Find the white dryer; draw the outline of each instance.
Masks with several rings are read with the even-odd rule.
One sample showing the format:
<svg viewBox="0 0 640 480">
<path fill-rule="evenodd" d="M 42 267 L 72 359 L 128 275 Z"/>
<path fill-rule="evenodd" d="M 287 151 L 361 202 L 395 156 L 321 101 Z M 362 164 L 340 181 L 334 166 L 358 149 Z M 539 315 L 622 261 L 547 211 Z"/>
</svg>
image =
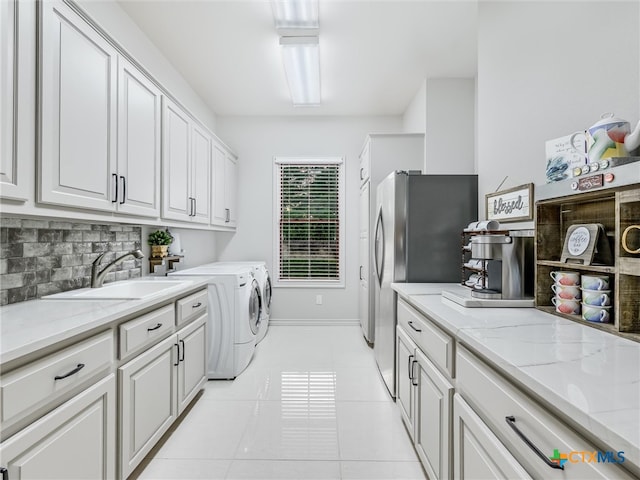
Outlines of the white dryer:
<svg viewBox="0 0 640 480">
<path fill-rule="evenodd" d="M 216 267 L 218 268 L 234 266 L 247 266 L 251 267 L 255 277 L 258 282 L 261 291 L 262 311 L 261 317 L 258 326 L 258 331 L 255 343 L 259 343 L 266 335 L 268 330 L 270 315 L 270 311 L 272 295 L 272 285 L 270 275 L 265 261 L 240 261 L 238 262 L 216 262 L 204 265 L 202 267 Z"/>
<path fill-rule="evenodd" d="M 233 379 L 248 366 L 254 353 L 257 334 L 262 312 L 260 287 L 250 266 L 229 265 L 225 266 L 209 264 L 172 273 L 176 276 L 207 276 L 211 278 L 208 284 L 208 325 L 209 329 L 207 351 L 207 367 L 209 379 Z"/>
</svg>

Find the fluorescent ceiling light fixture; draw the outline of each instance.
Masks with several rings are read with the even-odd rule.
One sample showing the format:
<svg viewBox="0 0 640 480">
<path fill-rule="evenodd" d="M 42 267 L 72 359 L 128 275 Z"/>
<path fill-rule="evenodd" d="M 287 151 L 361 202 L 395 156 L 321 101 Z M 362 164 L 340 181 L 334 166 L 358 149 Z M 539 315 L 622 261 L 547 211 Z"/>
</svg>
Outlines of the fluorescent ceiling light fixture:
<svg viewBox="0 0 640 480">
<path fill-rule="evenodd" d="M 319 28 L 318 0 L 272 0 L 273 13 L 275 21 L 276 28 Z"/>
<path fill-rule="evenodd" d="M 280 44 L 282 48 L 283 62 L 291 96 L 294 106 L 316 106 L 320 104 L 320 77 L 318 36 L 305 36 L 303 37 L 280 37 Z"/>
</svg>

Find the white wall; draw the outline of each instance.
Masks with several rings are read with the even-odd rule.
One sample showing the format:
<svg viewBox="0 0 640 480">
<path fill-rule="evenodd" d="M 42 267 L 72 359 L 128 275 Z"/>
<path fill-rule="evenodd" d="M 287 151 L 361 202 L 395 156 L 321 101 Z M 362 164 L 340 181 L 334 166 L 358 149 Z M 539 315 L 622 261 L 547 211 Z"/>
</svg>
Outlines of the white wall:
<svg viewBox="0 0 640 480">
<path fill-rule="evenodd" d="M 358 264 L 359 154 L 367 133 L 401 132 L 403 120 L 399 117 L 361 117 L 218 117 L 218 128 L 221 135 L 239 156 L 239 173 L 238 226 L 235 234 L 217 233 L 219 260 L 265 260 L 272 271 L 273 261 L 273 230 L 274 226 L 273 187 L 273 156 L 341 156 L 345 158 L 345 183 L 346 287 L 336 289 L 274 288 L 272 318 L 281 320 L 311 319 L 337 321 L 343 320 L 354 321 L 358 318 Z M 324 298 L 323 305 L 315 305 L 316 294 L 322 294 Z"/>
<path fill-rule="evenodd" d="M 598 120 L 603 112 L 611 112 L 635 124 L 640 116 L 640 75 L 639 2 L 522 2 L 484 1 L 479 3 L 478 72 L 478 164 L 481 216 L 484 215 L 484 194 L 495 190 L 505 176 L 509 176 L 502 189 L 530 182 L 545 183 L 545 141 L 587 128 Z"/>
<path fill-rule="evenodd" d="M 184 257 L 177 266 L 177 270 L 191 268 L 206 263 L 210 263 L 217 260 L 216 253 L 216 247 L 217 237 L 216 232 L 169 227 L 169 231 L 173 234 L 179 235 L 180 243 Z M 143 253 L 148 257 L 150 256 L 150 247 L 147 242 L 149 234 L 158 229 L 167 229 L 163 224 L 158 226 L 142 226 L 141 240 Z M 149 274 L 149 265 L 148 261 L 143 260 L 143 275 Z"/>
<path fill-rule="evenodd" d="M 426 91 L 426 122 L 425 153 L 426 157 L 425 174 L 475 174 L 475 78 L 435 78 L 427 80 Z"/>
<path fill-rule="evenodd" d="M 425 80 L 417 91 L 403 115 L 403 131 L 425 133 L 425 156 L 423 172 L 433 174 L 467 174 L 476 173 L 475 139 L 475 78 L 434 78 Z"/>
<path fill-rule="evenodd" d="M 426 120 L 427 116 L 426 112 L 427 92 L 427 83 L 426 78 L 421 84 L 419 88 L 410 103 L 407 107 L 403 115 L 403 131 L 409 133 L 426 133 Z"/>
</svg>

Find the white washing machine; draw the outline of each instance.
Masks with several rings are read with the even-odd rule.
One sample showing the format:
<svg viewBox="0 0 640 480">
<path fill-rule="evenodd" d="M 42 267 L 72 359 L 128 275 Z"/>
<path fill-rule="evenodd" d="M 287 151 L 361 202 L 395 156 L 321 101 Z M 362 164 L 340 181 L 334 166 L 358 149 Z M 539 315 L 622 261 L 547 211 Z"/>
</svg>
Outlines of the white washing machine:
<svg viewBox="0 0 640 480">
<path fill-rule="evenodd" d="M 258 282 L 261 291 L 262 311 L 261 317 L 258 326 L 258 331 L 256 341 L 257 344 L 266 336 L 269 324 L 272 293 L 272 287 L 270 275 L 265 261 L 240 261 L 238 262 L 216 262 L 204 265 L 201 267 L 218 267 L 220 268 L 232 266 L 247 266 L 251 267 L 255 277 Z"/>
<path fill-rule="evenodd" d="M 255 351 L 256 339 L 262 312 L 261 299 L 261 290 L 251 267 L 234 265 L 204 265 L 172 273 L 171 276 L 211 276 L 208 286 L 208 317 L 207 370 L 209 379 L 233 379 L 248 366 Z"/>
</svg>

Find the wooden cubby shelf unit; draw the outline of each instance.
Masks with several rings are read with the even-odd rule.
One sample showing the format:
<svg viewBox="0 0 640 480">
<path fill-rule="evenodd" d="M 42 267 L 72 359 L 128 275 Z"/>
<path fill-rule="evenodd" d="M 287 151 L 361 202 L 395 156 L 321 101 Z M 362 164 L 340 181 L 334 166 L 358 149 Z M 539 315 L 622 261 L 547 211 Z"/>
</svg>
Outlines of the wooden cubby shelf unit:
<svg viewBox="0 0 640 480">
<path fill-rule="evenodd" d="M 640 224 L 640 184 L 633 185 L 594 192 L 579 193 L 571 196 L 537 201 L 536 206 L 536 291 L 535 296 L 536 308 L 549 313 L 603 330 L 640 342 L 640 254 L 630 254 L 621 247 L 622 233 L 627 226 Z M 576 271 L 586 274 L 609 275 L 611 281 L 612 311 L 612 322 L 607 324 L 584 321 L 579 315 L 567 315 L 556 312 L 551 300 L 554 294 L 551 288 L 553 281 L 549 274 L 555 270 Z M 571 225 L 597 223 L 603 225 L 614 259 L 614 265 L 591 264 L 587 265 L 560 261 L 566 232 Z"/>
</svg>

